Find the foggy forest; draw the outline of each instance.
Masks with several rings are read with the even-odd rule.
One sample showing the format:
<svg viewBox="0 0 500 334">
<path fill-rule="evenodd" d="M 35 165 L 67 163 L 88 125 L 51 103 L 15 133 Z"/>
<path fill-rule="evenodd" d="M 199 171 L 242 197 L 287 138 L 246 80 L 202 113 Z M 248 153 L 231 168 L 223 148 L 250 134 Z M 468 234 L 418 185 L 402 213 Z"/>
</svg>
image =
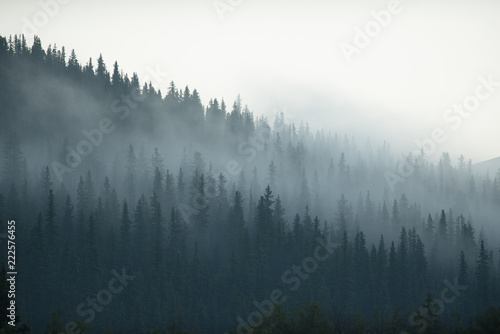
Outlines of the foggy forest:
<svg viewBox="0 0 500 334">
<path fill-rule="evenodd" d="M 34 44 L 28 46 L 24 35 L 0 36 L 0 194 L 1 248 L 6 248 L 14 230 L 7 222 L 14 221 L 16 246 L 15 327 L 9 324 L 9 273 L 7 253 L 3 251 L 0 282 L 1 308 L 8 313 L 0 319 L 0 333 L 449 333 L 500 333 L 500 170 L 478 171 L 470 158 L 439 151 L 437 162 L 427 157 L 437 146 L 430 138 L 423 141 L 420 148 L 405 154 L 391 150 L 391 142 L 313 127 L 304 121 L 296 122 L 285 108 L 278 109 L 271 119 L 245 103 L 245 92 L 228 100 L 216 95 L 204 106 L 196 87 L 180 87 L 172 81 L 165 92 L 134 74 L 124 73 L 118 62 L 102 54 L 83 61 L 74 51 L 34 36 Z"/>
</svg>

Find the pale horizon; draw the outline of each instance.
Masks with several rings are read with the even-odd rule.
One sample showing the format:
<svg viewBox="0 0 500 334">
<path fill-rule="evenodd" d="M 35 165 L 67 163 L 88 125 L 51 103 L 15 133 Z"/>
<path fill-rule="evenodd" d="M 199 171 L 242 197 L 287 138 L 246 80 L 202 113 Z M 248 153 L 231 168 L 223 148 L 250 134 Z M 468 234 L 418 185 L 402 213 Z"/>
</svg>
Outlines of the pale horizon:
<svg viewBox="0 0 500 334">
<path fill-rule="evenodd" d="M 73 48 L 80 62 L 85 64 L 91 56 L 95 63 L 101 52 L 109 71 L 116 60 L 125 73 L 137 72 L 142 83 L 149 78 L 164 94 L 171 80 L 180 88 L 187 86 L 199 90 L 204 106 L 212 98 L 224 99 L 230 107 L 238 94 L 256 115 L 264 114 L 272 123 L 275 112 L 286 109 L 296 123 L 307 122 L 313 130 L 323 129 L 356 137 L 359 146 L 369 137 L 375 144 L 387 140 L 396 153 L 416 150 L 415 141 L 427 139 L 435 128 L 442 128 L 448 137 L 429 159 L 434 162 L 440 157 L 436 152 L 449 151 L 454 161 L 461 154 L 478 162 L 498 157 L 500 153 L 494 144 L 500 142 L 499 122 L 500 90 L 481 103 L 475 112 L 455 129 L 443 118 L 446 110 L 463 101 L 479 85 L 479 78 L 491 76 L 500 82 L 500 70 L 496 60 L 500 58 L 500 48 L 494 44 L 500 26 L 495 17 L 500 5 L 492 1 L 480 1 L 481 5 L 458 2 L 442 1 L 432 4 L 403 0 L 394 4 L 397 11 L 369 44 L 347 60 L 340 46 L 345 43 L 355 46 L 356 27 L 361 29 L 374 20 L 372 13 L 387 9 L 391 1 L 359 2 L 348 4 L 333 3 L 327 4 L 322 1 L 303 2 L 233 1 L 233 9 L 218 13 L 214 6 L 215 1 L 147 1 L 136 3 L 60 1 L 53 15 L 42 25 L 40 13 L 48 13 L 40 3 L 52 3 L 48 0 L 17 2 L 0 5 L 0 34 L 6 36 L 30 32 L 34 27 L 44 49 L 50 44 L 66 47 L 67 57 Z M 26 34 L 30 47 L 34 36 Z"/>
</svg>

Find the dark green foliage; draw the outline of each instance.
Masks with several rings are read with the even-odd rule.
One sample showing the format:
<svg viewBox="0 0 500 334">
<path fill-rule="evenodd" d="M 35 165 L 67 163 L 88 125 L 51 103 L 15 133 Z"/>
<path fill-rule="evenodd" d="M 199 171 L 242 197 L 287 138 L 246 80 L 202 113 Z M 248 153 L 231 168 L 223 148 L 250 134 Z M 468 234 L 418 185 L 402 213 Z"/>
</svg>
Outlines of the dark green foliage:
<svg viewBox="0 0 500 334">
<path fill-rule="evenodd" d="M 431 294 L 439 299 L 446 280 L 468 287 L 441 314 L 430 314 L 426 332 L 461 333 L 469 326 L 473 333 L 497 331 L 498 308 L 487 306 L 500 304 L 497 237 L 484 230 L 479 244 L 474 229 L 489 226 L 487 218 L 498 217 L 498 208 L 483 203 L 498 203 L 498 177 L 493 181 L 473 174 L 464 167 L 451 167 L 448 156 L 442 156 L 438 169 L 427 160 L 396 194 L 382 191 L 381 172 L 394 165 L 386 143 L 367 159 L 350 139 L 320 132 L 312 136 L 307 125 L 285 124 L 283 113 L 277 115 L 273 131 L 264 117 L 255 117 L 239 96 L 227 113 L 225 101 L 214 99 L 204 108 L 198 90 L 180 89 L 172 82 L 164 99 L 151 83 L 141 83 L 135 72 L 129 80 L 115 61 L 109 72 L 102 57 L 83 65 L 72 50 L 66 65 L 65 51 L 54 46 L 44 51 L 37 36 L 31 49 L 25 45 L 24 36 L 12 39 L 0 38 L 0 106 L 0 129 L 4 135 L 0 203 L 0 219 L 19 219 L 19 313 L 37 332 L 60 332 L 68 319 L 75 319 L 86 332 L 135 333 L 221 333 L 232 328 L 237 333 L 239 317 L 245 322 L 278 289 L 286 296 L 252 333 L 411 333 L 418 330 L 408 322 L 413 311 L 421 307 L 431 308 Z M 97 106 L 85 110 L 85 117 L 101 120 L 118 97 L 134 91 L 141 99 L 130 103 L 130 114 L 122 120 L 114 114 L 115 131 L 60 180 L 52 166 L 54 155 L 59 163 L 77 164 L 71 158 L 66 161 L 67 147 L 76 148 L 82 128 L 89 129 L 80 111 L 71 109 L 76 119 L 68 121 L 68 108 L 58 91 L 44 86 L 45 79 L 74 86 L 84 97 L 91 96 Z M 135 278 L 117 292 L 88 325 L 76 308 L 88 298 L 103 297 L 113 277 L 123 269 Z M 51 100 L 35 108 L 21 102 L 29 98 L 19 88 L 31 81 L 41 96 L 49 95 Z M 38 141 L 45 143 L 38 161 L 27 163 L 22 148 L 33 151 Z M 5 270 L 1 270 L 1 305 L 5 308 Z M 25 122 L 28 135 L 10 130 Z M 438 207 L 436 200 L 446 196 L 446 207 Z M 0 333 L 12 332 L 2 319 Z M 485 191 L 472 190 L 475 178 Z M 359 197 L 354 209 L 351 201 Z"/>
</svg>

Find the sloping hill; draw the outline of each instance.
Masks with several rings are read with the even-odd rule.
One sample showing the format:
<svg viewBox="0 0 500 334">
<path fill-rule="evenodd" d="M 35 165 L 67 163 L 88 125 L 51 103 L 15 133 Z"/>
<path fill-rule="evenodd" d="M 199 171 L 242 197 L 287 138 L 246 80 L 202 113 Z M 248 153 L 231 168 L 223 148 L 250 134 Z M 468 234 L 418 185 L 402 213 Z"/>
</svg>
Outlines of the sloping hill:
<svg viewBox="0 0 500 334">
<path fill-rule="evenodd" d="M 481 173 L 486 173 L 488 170 L 490 176 L 494 176 L 500 168 L 500 157 L 499 157 L 491 159 L 473 165 L 473 168 L 474 172 Z"/>
</svg>

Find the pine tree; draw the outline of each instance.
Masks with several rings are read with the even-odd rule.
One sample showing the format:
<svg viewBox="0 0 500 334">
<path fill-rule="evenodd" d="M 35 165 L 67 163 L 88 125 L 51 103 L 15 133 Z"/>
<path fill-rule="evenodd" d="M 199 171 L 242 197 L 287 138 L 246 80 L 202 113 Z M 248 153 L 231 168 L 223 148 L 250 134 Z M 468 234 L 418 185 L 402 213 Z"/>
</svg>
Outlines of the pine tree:
<svg viewBox="0 0 500 334">
<path fill-rule="evenodd" d="M 237 190 L 241 194 L 246 194 L 247 192 L 247 180 L 244 168 L 242 168 L 240 172 L 238 177 Z"/>
<path fill-rule="evenodd" d="M 426 222 L 424 230 L 425 240 L 428 242 L 432 242 L 434 235 L 434 228 L 435 230 L 434 222 L 431 215 L 429 213 L 428 215 L 427 222 Z"/>
<path fill-rule="evenodd" d="M 157 168 L 159 171 L 159 172 L 162 176 L 166 174 L 165 173 L 164 161 L 160 153 L 159 152 L 158 148 L 155 148 L 151 160 L 150 158 L 151 167 L 151 171 L 154 172 Z"/>
<path fill-rule="evenodd" d="M 52 190 L 50 188 L 47 203 L 47 209 L 45 215 L 46 227 L 45 229 L 46 233 L 47 245 L 48 253 L 51 258 L 55 257 L 56 253 L 58 237 L 58 233 L 56 220 L 55 201 L 54 195 Z"/>
<path fill-rule="evenodd" d="M 105 64 L 102 57 L 102 54 L 100 54 L 100 55 L 97 62 L 97 67 L 96 74 L 97 78 L 103 87 L 105 84 L 106 78 L 106 74 L 107 72 Z"/>
<path fill-rule="evenodd" d="M 152 227 L 151 232 L 153 233 L 152 237 L 153 253 L 153 266 L 158 269 L 162 263 L 163 259 L 163 245 L 164 221 L 161 210 L 161 206 L 157 196 L 154 192 L 150 200 L 151 218 L 151 225 Z"/>
<path fill-rule="evenodd" d="M 134 211 L 133 237 L 134 247 L 134 262 L 139 264 L 142 267 L 144 267 L 144 261 L 142 259 L 146 258 L 147 252 L 146 247 L 148 240 L 148 236 L 152 233 L 151 231 L 149 222 L 151 221 L 150 211 L 148 205 L 146 197 L 143 194 L 138 201 Z"/>
<path fill-rule="evenodd" d="M 382 307 L 388 305 L 388 293 L 389 283 L 387 277 L 387 269 L 388 257 L 387 250 L 383 236 L 381 235 L 378 246 L 377 251 L 377 257 L 375 266 L 376 270 L 376 282 L 379 287 L 378 292 L 376 295 L 380 296 L 380 300 L 378 300 L 378 304 Z"/>
<path fill-rule="evenodd" d="M 113 72 L 111 80 L 113 91 L 115 95 L 115 96 L 119 96 L 120 92 L 121 94 L 123 90 L 123 80 L 120 74 L 118 64 L 116 60 L 113 66 Z"/>
<path fill-rule="evenodd" d="M 77 188 L 77 209 L 83 213 L 87 212 L 88 201 L 85 186 L 85 184 L 81 175 L 79 181 Z"/>
<path fill-rule="evenodd" d="M 205 233 L 209 223 L 208 216 L 209 218 L 209 211 L 210 207 L 209 200 L 205 194 L 205 178 L 203 174 L 202 174 L 199 179 L 196 191 L 193 197 L 193 203 L 195 203 L 195 209 L 197 210 L 194 216 L 194 229 L 197 236 L 201 239 Z"/>
<path fill-rule="evenodd" d="M 180 167 L 179 170 L 177 178 L 177 188 L 176 186 L 177 191 L 177 195 L 178 203 L 184 203 L 185 189 L 185 184 L 183 179 L 184 175 L 182 167 Z"/>
<path fill-rule="evenodd" d="M 344 152 L 342 152 L 340 156 L 339 162 L 337 168 L 337 174 L 338 180 L 341 190 L 346 190 L 348 185 L 350 184 L 350 166 L 347 164 Z"/>
<path fill-rule="evenodd" d="M 385 227 L 389 226 L 390 218 L 389 216 L 389 212 L 385 200 L 383 203 L 382 210 L 380 216 L 380 221 L 381 225 Z"/>
<path fill-rule="evenodd" d="M 136 180 L 135 175 L 137 171 L 137 158 L 135 155 L 133 146 L 130 143 L 127 155 L 127 161 L 125 181 L 126 184 L 125 189 L 127 194 L 127 198 L 130 204 L 135 202 Z"/>
<path fill-rule="evenodd" d="M 225 206 L 227 203 L 227 192 L 226 185 L 227 181 L 223 174 L 221 173 L 220 173 L 218 178 L 217 191 L 220 204 L 220 205 Z"/>
<path fill-rule="evenodd" d="M 275 231 L 272 220 L 273 211 L 272 206 L 274 202 L 272 199 L 273 197 L 271 188 L 268 185 L 265 190 L 264 196 L 260 197 L 256 210 L 255 216 L 256 232 L 262 246 L 266 248 L 270 246 L 271 239 Z"/>
<path fill-rule="evenodd" d="M 367 193 L 365 199 L 364 221 L 365 222 L 369 224 L 370 222 L 371 224 L 374 218 L 374 210 L 373 203 L 371 199 L 370 191 L 367 191 Z"/>
<path fill-rule="evenodd" d="M 400 241 L 398 245 L 398 261 L 397 259 L 398 274 L 397 279 L 399 284 L 395 287 L 397 292 L 398 297 L 396 301 L 398 306 L 399 305 L 403 306 L 408 304 L 408 296 L 410 287 L 408 282 L 409 280 L 409 269 L 408 246 L 408 235 L 404 226 L 403 228 L 402 226 L 400 236 Z"/>
<path fill-rule="evenodd" d="M 400 226 L 401 222 L 400 217 L 400 213 L 397 200 L 395 198 L 394 200 L 392 209 L 391 224 L 396 227 Z"/>
<path fill-rule="evenodd" d="M 444 210 L 441 210 L 441 213 L 439 221 L 438 230 L 438 236 L 440 241 L 447 241 L 448 239 L 448 225 L 446 215 Z"/>
<path fill-rule="evenodd" d="M 366 240 L 363 232 L 357 232 L 354 239 L 353 250 L 353 277 L 356 277 L 355 284 L 355 290 L 359 299 L 359 305 L 364 312 L 369 311 L 368 305 L 370 304 L 370 292 L 368 288 L 369 276 L 369 256 L 368 251 L 366 247 Z"/>
<path fill-rule="evenodd" d="M 40 186 L 41 192 L 40 190 L 40 195 L 44 197 L 48 194 L 50 189 L 52 189 L 53 182 L 51 180 L 49 167 L 47 166 L 46 166 L 42 168 L 42 170 L 40 178 Z"/>
<path fill-rule="evenodd" d="M 302 171 L 302 179 L 300 188 L 299 199 L 299 205 L 302 206 L 306 206 L 310 204 L 310 189 L 308 184 L 307 177 L 305 172 L 305 168 L 303 168 Z"/>
<path fill-rule="evenodd" d="M 37 220 L 31 231 L 29 253 L 30 265 L 28 266 L 30 283 L 29 296 L 33 299 L 32 306 L 35 311 L 47 307 L 48 292 L 46 288 L 47 278 L 46 264 L 47 258 L 44 225 L 42 216 L 39 212 Z M 41 313 L 32 311 L 31 318 L 34 323 L 40 324 L 42 319 L 44 318 Z"/>
<path fill-rule="evenodd" d="M 96 238 L 96 228 L 94 218 L 91 214 L 88 225 L 84 239 L 83 272 L 84 273 L 83 282 L 84 291 L 89 294 L 93 294 L 100 285 L 100 263 L 99 259 Z"/>
<path fill-rule="evenodd" d="M 272 159 L 270 165 L 269 163 L 268 172 L 268 184 L 271 188 L 272 189 L 276 189 L 276 176 L 277 170 L 273 160 Z"/>
<path fill-rule="evenodd" d="M 479 309 L 481 309 L 488 305 L 490 298 L 490 274 L 489 257 L 484 245 L 484 240 L 481 241 L 478 258 L 476 262 L 476 273 L 477 291 L 478 289 L 477 298 L 477 305 Z"/>
<path fill-rule="evenodd" d="M 245 224 L 243 209 L 243 200 L 240 192 L 236 191 L 234 196 L 233 203 L 230 208 L 229 212 L 228 219 L 229 242 L 234 243 L 239 239 Z"/>
<path fill-rule="evenodd" d="M 130 267 L 131 255 L 131 223 L 129 215 L 128 206 L 126 200 L 124 200 L 122 208 L 121 222 L 120 229 L 120 252 L 122 259 L 122 264 Z"/>
<path fill-rule="evenodd" d="M 167 170 L 165 181 L 165 189 L 164 194 L 166 206 L 165 206 L 169 211 L 173 206 L 177 205 L 176 194 L 174 175 Z"/>
<path fill-rule="evenodd" d="M 184 256 L 186 248 L 186 227 L 184 222 L 181 216 L 178 211 L 173 206 L 171 209 L 171 217 L 169 227 L 169 232 L 168 241 L 169 247 L 171 251 L 170 254 L 181 254 L 181 256 Z"/>
<path fill-rule="evenodd" d="M 34 36 L 34 39 L 33 44 L 31 50 L 31 58 L 34 62 L 38 64 L 42 64 L 44 59 L 44 50 L 42 49 L 41 42 L 40 38 L 38 36 Z"/>
<path fill-rule="evenodd" d="M 157 196 L 160 203 L 163 199 L 163 190 L 164 192 L 163 185 L 163 174 L 161 174 L 159 167 L 155 167 L 153 174 L 153 191 Z"/>
<path fill-rule="evenodd" d="M 340 199 L 337 203 L 336 223 L 339 227 L 340 234 L 341 233 L 345 233 L 343 232 L 347 231 L 348 225 L 348 205 L 347 201 L 344 196 L 344 194 L 342 194 Z"/>
<path fill-rule="evenodd" d="M 354 312 L 355 305 L 356 301 L 354 297 L 354 274 L 352 264 L 352 245 L 348 237 L 347 231 L 343 230 L 342 235 L 340 250 L 340 260 L 339 269 L 340 271 L 339 278 L 340 302 L 345 305 L 349 312 Z"/>
<path fill-rule="evenodd" d="M 70 56 L 68 60 L 68 63 L 67 67 L 69 75 L 75 80 L 79 80 L 80 78 L 81 71 L 81 67 L 79 63 L 74 49 L 72 49 Z"/>
<path fill-rule="evenodd" d="M 461 285 L 469 285 L 468 272 L 468 266 L 466 261 L 464 252 L 462 250 L 460 253 L 459 268 L 458 283 Z"/>
<path fill-rule="evenodd" d="M 62 233 L 61 233 L 64 238 L 69 238 L 72 236 L 73 232 L 73 217 L 74 219 L 73 212 L 74 208 L 71 200 L 71 196 L 67 193 L 63 210 L 63 222 L 61 230 L 62 230 Z"/>
<path fill-rule="evenodd" d="M 276 230 L 276 236 L 278 240 L 279 243 L 283 243 L 285 241 L 286 233 L 285 209 L 283 206 L 280 196 L 278 195 L 275 202 L 274 206 L 273 217 L 273 225 L 275 226 Z"/>
<path fill-rule="evenodd" d="M 391 244 L 389 251 L 388 266 L 388 285 L 390 288 L 391 299 L 391 303 L 395 303 L 398 301 L 397 296 L 399 294 L 398 285 L 399 287 L 398 281 L 399 275 L 397 255 L 395 246 L 393 241 Z"/>
<path fill-rule="evenodd" d="M 93 210 L 95 206 L 95 199 L 96 201 L 95 194 L 94 185 L 90 171 L 88 169 L 87 174 L 85 181 L 85 190 L 88 208 L 88 210 Z"/>
<path fill-rule="evenodd" d="M 461 316 L 466 319 L 471 313 L 471 306 L 473 307 L 474 303 L 471 299 L 471 291 L 469 277 L 468 273 L 469 269 L 466 259 L 465 253 L 461 250 L 459 258 L 458 275 L 458 284 L 466 287 L 466 290 L 461 293 L 458 306 Z"/>
</svg>

